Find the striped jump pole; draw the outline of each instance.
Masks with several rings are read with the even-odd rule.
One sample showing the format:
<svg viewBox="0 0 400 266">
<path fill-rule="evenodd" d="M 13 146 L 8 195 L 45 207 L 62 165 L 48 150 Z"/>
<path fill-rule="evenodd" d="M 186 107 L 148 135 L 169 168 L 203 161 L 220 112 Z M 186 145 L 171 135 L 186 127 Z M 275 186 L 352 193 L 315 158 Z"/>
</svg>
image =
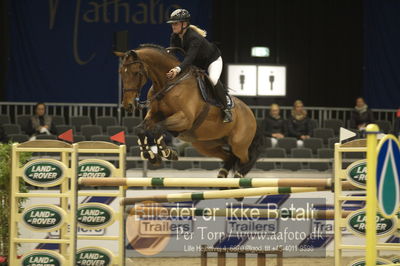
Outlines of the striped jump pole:
<svg viewBox="0 0 400 266">
<path fill-rule="evenodd" d="M 215 199 L 234 198 L 238 198 L 254 196 L 273 195 L 283 194 L 298 193 L 309 192 L 324 191 L 328 190 L 326 188 L 316 187 L 257 187 L 259 188 L 254 188 L 232 189 L 226 190 L 198 192 L 188 193 L 180 193 L 163 195 L 145 196 L 135 197 L 129 198 L 125 198 L 121 200 L 121 205 L 132 205 L 141 202 L 146 201 L 162 203 L 163 202 L 174 202 L 187 201 L 200 200 Z"/>
<path fill-rule="evenodd" d="M 316 179 L 308 178 L 304 179 L 284 178 L 80 178 L 78 182 L 82 185 L 87 186 L 116 186 L 139 187 L 240 187 L 245 188 L 268 187 L 315 187 L 332 188 L 332 179 L 328 178 Z M 354 187 L 349 182 L 345 181 L 343 183 L 343 189 L 353 189 Z"/>
<path fill-rule="evenodd" d="M 207 217 L 220 217 L 243 218 L 267 218 L 271 219 L 284 218 L 307 219 L 328 220 L 334 220 L 334 210 L 297 209 L 296 211 L 288 210 L 282 211 L 278 209 L 269 209 L 249 208 L 245 207 L 220 209 L 221 208 L 202 208 L 180 207 L 174 207 L 170 208 L 154 206 L 149 207 L 147 206 L 136 206 L 128 209 L 127 211 L 128 215 L 149 216 L 190 217 L 200 216 Z M 342 218 L 346 218 L 351 211 L 342 211 Z"/>
</svg>

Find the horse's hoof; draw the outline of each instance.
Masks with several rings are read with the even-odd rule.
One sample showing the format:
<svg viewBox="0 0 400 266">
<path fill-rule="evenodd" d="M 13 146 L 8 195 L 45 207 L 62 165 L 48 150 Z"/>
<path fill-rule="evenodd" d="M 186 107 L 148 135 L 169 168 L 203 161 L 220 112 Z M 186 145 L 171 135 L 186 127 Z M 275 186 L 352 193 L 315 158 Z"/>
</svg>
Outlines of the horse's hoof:
<svg viewBox="0 0 400 266">
<path fill-rule="evenodd" d="M 154 160 L 156 158 L 156 154 L 155 154 L 150 150 L 144 150 L 146 151 L 142 151 L 140 154 L 141 159 L 144 160 Z"/>
<path fill-rule="evenodd" d="M 155 157 L 151 159 L 149 159 L 149 162 L 154 166 L 161 166 L 162 158 L 157 154 L 155 154 Z"/>
<path fill-rule="evenodd" d="M 223 168 L 221 168 L 218 173 L 217 179 L 218 178 L 227 178 L 228 174 L 228 170 L 227 170 Z"/>
<path fill-rule="evenodd" d="M 175 150 L 171 149 L 169 149 L 170 153 L 169 152 L 169 156 L 165 157 L 169 160 L 174 160 L 174 161 L 178 160 L 178 154 Z"/>
<path fill-rule="evenodd" d="M 243 178 L 244 176 L 238 172 L 237 171 L 234 175 L 234 178 Z"/>
<path fill-rule="evenodd" d="M 174 149 L 167 147 L 162 147 L 158 146 L 158 155 L 162 157 L 167 159 L 168 160 L 174 161 L 178 160 L 178 154 Z"/>
</svg>

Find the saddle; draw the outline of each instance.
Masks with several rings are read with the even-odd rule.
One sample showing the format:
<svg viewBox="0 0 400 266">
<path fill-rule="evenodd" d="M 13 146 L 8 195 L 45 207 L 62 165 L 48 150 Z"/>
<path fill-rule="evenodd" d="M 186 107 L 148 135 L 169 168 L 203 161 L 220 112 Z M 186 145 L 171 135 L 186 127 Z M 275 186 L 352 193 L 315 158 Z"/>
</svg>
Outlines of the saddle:
<svg viewBox="0 0 400 266">
<path fill-rule="evenodd" d="M 209 78 L 209 76 L 202 70 L 198 68 L 194 68 L 195 75 L 203 100 L 209 104 L 215 106 L 219 108 L 226 108 L 231 109 L 234 107 L 234 103 L 231 97 L 228 93 L 227 89 L 220 80 L 215 87 Z"/>
</svg>

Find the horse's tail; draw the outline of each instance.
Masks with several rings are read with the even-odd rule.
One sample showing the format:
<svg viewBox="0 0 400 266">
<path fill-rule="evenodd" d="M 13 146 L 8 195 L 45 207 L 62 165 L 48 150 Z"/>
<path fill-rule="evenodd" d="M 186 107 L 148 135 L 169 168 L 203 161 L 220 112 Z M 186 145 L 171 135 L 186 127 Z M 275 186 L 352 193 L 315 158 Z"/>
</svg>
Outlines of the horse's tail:
<svg viewBox="0 0 400 266">
<path fill-rule="evenodd" d="M 249 156 L 249 160 L 246 164 L 242 165 L 240 171 L 243 176 L 247 174 L 252 168 L 255 164 L 257 160 L 265 149 L 266 143 L 262 130 L 258 125 L 256 131 L 256 132 L 251 144 L 250 145 L 248 151 Z"/>
</svg>

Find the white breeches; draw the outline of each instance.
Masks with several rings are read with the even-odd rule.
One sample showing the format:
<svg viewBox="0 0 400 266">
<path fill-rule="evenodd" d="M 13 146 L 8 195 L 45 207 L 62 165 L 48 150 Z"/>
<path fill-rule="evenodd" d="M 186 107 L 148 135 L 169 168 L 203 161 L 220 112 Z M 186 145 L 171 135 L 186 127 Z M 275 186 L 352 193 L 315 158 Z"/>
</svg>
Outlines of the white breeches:
<svg viewBox="0 0 400 266">
<path fill-rule="evenodd" d="M 208 70 L 209 77 L 214 86 L 216 85 L 220 77 L 222 70 L 223 66 L 223 62 L 221 56 L 209 65 Z"/>
</svg>

